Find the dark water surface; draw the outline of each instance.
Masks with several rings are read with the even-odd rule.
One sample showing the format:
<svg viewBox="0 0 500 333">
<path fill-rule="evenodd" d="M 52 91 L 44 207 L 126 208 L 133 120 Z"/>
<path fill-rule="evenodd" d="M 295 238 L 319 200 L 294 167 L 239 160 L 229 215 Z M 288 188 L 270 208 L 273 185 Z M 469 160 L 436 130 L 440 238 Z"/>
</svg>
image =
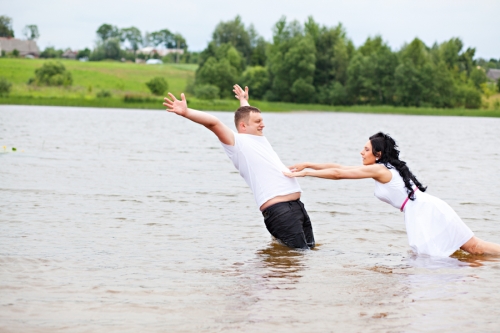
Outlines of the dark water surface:
<svg viewBox="0 0 500 333">
<path fill-rule="evenodd" d="M 289 250 L 271 240 L 250 191 L 224 153 L 215 136 L 202 127 L 167 112 L 76 108 L 0 106 L 0 152 L 15 146 L 19 151 L 0 153 L 0 331 L 5 332 L 409 332 L 473 332 L 500 331 L 500 259 L 473 257 L 460 252 L 451 258 L 435 259 L 414 256 L 408 248 L 402 213 L 373 197 L 374 181 L 329 181 L 309 178 L 299 180 L 304 191 L 303 200 L 311 216 L 318 246 L 314 251 L 300 252 Z M 369 136 L 382 129 L 397 139 L 404 159 L 430 192 L 449 203 L 478 237 L 500 243 L 500 119 L 327 113 L 264 113 L 265 134 L 285 164 L 308 161 L 360 164 L 359 152 Z M 232 127 L 232 113 L 213 113 Z"/>
</svg>

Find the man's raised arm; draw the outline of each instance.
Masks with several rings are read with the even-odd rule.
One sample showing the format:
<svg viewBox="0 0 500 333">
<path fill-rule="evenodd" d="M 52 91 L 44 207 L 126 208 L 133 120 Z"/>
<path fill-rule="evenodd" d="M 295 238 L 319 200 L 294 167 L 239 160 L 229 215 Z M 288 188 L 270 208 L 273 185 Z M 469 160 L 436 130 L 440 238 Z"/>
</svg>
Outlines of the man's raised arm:
<svg viewBox="0 0 500 333">
<path fill-rule="evenodd" d="M 234 145 L 235 141 L 233 132 L 215 116 L 199 111 L 188 108 L 184 93 L 181 94 L 181 100 L 177 100 L 174 94 L 168 93 L 169 98 L 165 97 L 163 105 L 167 107 L 167 111 L 177 114 L 206 127 L 214 133 L 222 143 L 229 145 Z"/>
<path fill-rule="evenodd" d="M 235 94 L 235 98 L 239 100 L 240 102 L 240 107 L 245 106 L 250 106 L 249 101 L 248 103 L 249 97 L 249 89 L 246 85 L 245 90 L 244 90 L 238 85 L 237 84 L 233 86 L 233 91 Z"/>
</svg>

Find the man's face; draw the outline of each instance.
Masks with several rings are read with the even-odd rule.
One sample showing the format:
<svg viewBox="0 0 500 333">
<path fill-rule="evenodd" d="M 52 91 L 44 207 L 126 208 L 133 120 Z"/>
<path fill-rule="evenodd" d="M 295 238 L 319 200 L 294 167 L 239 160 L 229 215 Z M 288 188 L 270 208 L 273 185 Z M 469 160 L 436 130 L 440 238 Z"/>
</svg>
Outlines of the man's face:
<svg viewBox="0 0 500 333">
<path fill-rule="evenodd" d="M 240 132 L 242 133 L 254 135 L 259 136 L 263 136 L 263 130 L 265 126 L 263 120 L 262 114 L 258 112 L 250 112 L 249 115 L 248 120 L 245 124 L 245 122 L 241 122 L 240 125 Z"/>
</svg>

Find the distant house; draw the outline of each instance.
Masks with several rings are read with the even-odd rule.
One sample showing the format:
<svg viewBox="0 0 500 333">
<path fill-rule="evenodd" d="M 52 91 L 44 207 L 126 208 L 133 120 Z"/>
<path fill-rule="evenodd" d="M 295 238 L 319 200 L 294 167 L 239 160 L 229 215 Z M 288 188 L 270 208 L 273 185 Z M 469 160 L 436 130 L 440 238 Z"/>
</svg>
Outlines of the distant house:
<svg viewBox="0 0 500 333">
<path fill-rule="evenodd" d="M 500 69 L 489 69 L 487 73 L 487 77 L 492 80 L 496 82 L 497 81 L 500 79 Z"/>
<path fill-rule="evenodd" d="M 0 52 L 3 51 L 9 53 L 17 49 L 22 57 L 29 55 L 36 57 L 39 57 L 40 51 L 35 41 L 33 40 L 23 40 L 12 38 L 0 37 Z"/>
<path fill-rule="evenodd" d="M 63 58 L 72 59 L 76 59 L 78 54 L 78 51 L 73 51 L 69 49 L 65 51 L 64 52 L 61 56 Z"/>
<path fill-rule="evenodd" d="M 148 55 L 158 54 L 161 58 L 169 54 L 173 53 L 177 53 L 181 55 L 184 53 L 184 49 L 159 49 L 152 47 L 147 47 L 140 49 L 136 52 Z"/>
</svg>

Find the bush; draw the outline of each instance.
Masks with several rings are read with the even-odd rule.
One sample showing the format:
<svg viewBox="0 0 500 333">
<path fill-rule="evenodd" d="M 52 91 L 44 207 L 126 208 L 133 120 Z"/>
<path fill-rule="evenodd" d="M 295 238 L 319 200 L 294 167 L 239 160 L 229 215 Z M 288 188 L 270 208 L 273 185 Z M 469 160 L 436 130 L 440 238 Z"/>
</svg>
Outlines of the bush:
<svg viewBox="0 0 500 333">
<path fill-rule="evenodd" d="M 168 88 L 168 84 L 166 80 L 162 77 L 155 77 L 148 82 L 146 84 L 150 91 L 155 95 L 159 96 L 164 94 L 164 93 Z"/>
<path fill-rule="evenodd" d="M 0 77 L 0 96 L 7 96 L 10 92 L 12 85 L 5 77 Z"/>
<path fill-rule="evenodd" d="M 103 90 L 99 91 L 96 95 L 96 97 L 101 98 L 108 98 L 112 96 L 111 92 L 107 90 Z"/>
<path fill-rule="evenodd" d="M 459 99 L 461 105 L 465 106 L 465 108 L 472 109 L 476 109 L 480 108 L 482 103 L 481 94 L 473 85 L 463 85 L 458 91 L 458 101 Z"/>
<path fill-rule="evenodd" d="M 496 99 L 493 103 L 493 108 L 496 110 L 500 110 L 500 100 Z"/>
<path fill-rule="evenodd" d="M 196 97 L 201 98 L 199 99 L 211 100 L 219 98 L 220 90 L 217 86 L 209 84 L 205 84 L 201 85 L 194 86 L 194 90 Z"/>
<path fill-rule="evenodd" d="M 71 73 L 67 71 L 63 64 L 59 62 L 45 62 L 43 66 L 35 71 L 35 78 L 32 82 L 37 85 L 60 86 L 70 86 L 73 82 L 72 78 Z"/>
<path fill-rule="evenodd" d="M 129 103 L 135 103 L 154 102 L 158 102 L 158 100 L 156 99 L 141 95 L 133 94 L 126 94 L 124 97 L 124 102 Z"/>
</svg>

